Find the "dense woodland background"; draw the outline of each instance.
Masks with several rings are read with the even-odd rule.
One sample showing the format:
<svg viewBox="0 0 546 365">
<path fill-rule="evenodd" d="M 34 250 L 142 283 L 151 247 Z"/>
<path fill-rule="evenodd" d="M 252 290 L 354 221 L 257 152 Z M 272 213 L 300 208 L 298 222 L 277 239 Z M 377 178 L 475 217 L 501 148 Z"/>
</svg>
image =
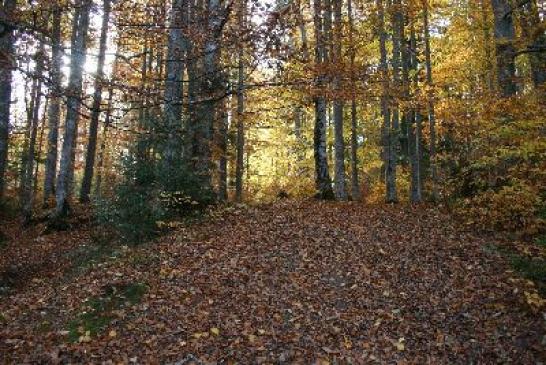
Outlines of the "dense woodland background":
<svg viewBox="0 0 546 365">
<path fill-rule="evenodd" d="M 174 364 L 263 363 L 359 364 L 364 363 L 543 363 L 546 352 L 546 2 L 537 0 L 0 0 L 0 363 L 170 363 Z"/>
<path fill-rule="evenodd" d="M 2 11 L 0 186 L 4 206 L 21 211 L 26 224 L 39 209 L 54 207 L 54 221 L 67 215 L 72 201 L 95 202 L 105 215 L 119 216 L 124 209 L 183 214 L 195 207 L 223 201 L 268 201 L 280 196 L 315 196 L 322 199 L 381 201 L 443 202 L 483 228 L 535 233 L 542 228 L 544 209 L 544 87 L 546 75 L 544 4 L 540 1 L 348 1 L 344 2 L 176 1 L 29 1 L 4 0 Z"/>
</svg>

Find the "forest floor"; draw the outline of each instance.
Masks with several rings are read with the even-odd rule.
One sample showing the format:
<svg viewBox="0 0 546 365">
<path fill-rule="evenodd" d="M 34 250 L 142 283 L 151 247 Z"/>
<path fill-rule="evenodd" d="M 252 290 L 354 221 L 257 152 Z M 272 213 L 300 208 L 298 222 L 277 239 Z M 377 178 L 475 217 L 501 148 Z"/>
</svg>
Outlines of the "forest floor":
<svg viewBox="0 0 546 365">
<path fill-rule="evenodd" d="M 537 364 L 546 360 L 546 311 L 533 295 L 533 283 L 519 276 L 499 249 L 503 242 L 462 229 L 451 217 L 433 208 L 401 206 L 371 206 L 353 203 L 283 202 L 253 208 L 229 209 L 196 225 L 182 226 L 151 243 L 135 247 L 96 245 L 91 238 L 94 227 L 84 222 L 71 231 L 41 234 L 39 227 L 23 232 L 13 227 L 2 228 L 13 239 L 0 249 L 0 332 L 0 363 L 125 363 L 206 364 L 211 363 L 272 364 L 455 363 L 459 364 L 502 363 Z"/>
</svg>

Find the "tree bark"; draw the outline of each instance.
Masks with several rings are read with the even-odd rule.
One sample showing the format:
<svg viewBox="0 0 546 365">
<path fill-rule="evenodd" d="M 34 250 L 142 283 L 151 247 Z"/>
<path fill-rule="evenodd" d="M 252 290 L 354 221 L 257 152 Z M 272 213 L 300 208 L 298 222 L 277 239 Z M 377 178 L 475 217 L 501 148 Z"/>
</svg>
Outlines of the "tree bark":
<svg viewBox="0 0 546 365">
<path fill-rule="evenodd" d="M 491 49 L 491 33 L 489 17 L 489 9 L 486 4 L 486 0 L 480 0 L 480 9 L 482 16 L 482 26 L 484 41 L 484 49 L 485 67 L 483 78 L 487 86 L 487 92 L 493 92 L 495 88 L 494 68 L 491 57 L 492 52 Z"/>
<path fill-rule="evenodd" d="M 544 29 L 540 29 L 541 25 L 541 21 L 536 0 L 529 0 L 522 6 L 521 17 L 521 27 L 523 35 L 526 39 L 527 43 L 526 47 L 532 50 L 541 50 L 543 51 L 531 52 L 528 53 L 529 61 L 531 68 L 531 74 L 534 87 L 539 88 L 546 83 L 546 33 Z"/>
<path fill-rule="evenodd" d="M 386 202 L 391 203 L 397 202 L 397 197 L 396 182 L 392 167 L 391 161 L 394 160 L 393 154 L 394 154 L 391 126 L 391 112 L 389 104 L 389 81 L 387 61 L 387 54 L 386 43 L 387 35 L 385 31 L 384 9 L 382 0 L 376 0 L 378 19 L 379 44 L 380 50 L 380 72 L 382 83 L 381 110 L 383 118 L 382 130 L 383 150 L 383 157 L 385 169 L 386 199 L 385 197 Z"/>
<path fill-rule="evenodd" d="M 244 71 L 244 49 L 241 43 L 238 48 L 238 73 L 237 96 L 237 120 L 236 159 L 235 193 L 235 199 L 237 203 L 242 201 L 243 180 L 244 166 L 244 146 L 245 142 L 244 133 L 244 103 L 245 99 L 244 92 L 244 80 L 245 76 Z M 238 16 L 238 20 L 241 31 L 244 29 L 246 13 L 245 9 L 246 5 L 246 1 L 240 0 L 240 7 Z M 241 40 L 243 31 L 242 31 L 240 37 Z"/>
<path fill-rule="evenodd" d="M 51 38 L 52 44 L 52 54 L 50 74 L 51 82 L 51 93 L 48 111 L 47 112 L 48 125 L 47 152 L 45 164 L 44 191 L 43 202 L 44 200 L 44 206 L 48 206 L 50 200 L 53 196 L 55 192 L 55 180 L 57 169 L 58 143 L 58 139 L 60 116 L 60 106 L 62 90 L 62 75 L 61 70 L 63 53 L 61 42 L 61 34 L 62 12 L 60 4 L 56 3 L 53 11 L 52 30 L 52 34 Z"/>
<path fill-rule="evenodd" d="M 335 146 L 335 194 L 337 199 L 343 201 L 347 200 L 347 194 L 345 176 L 345 160 L 344 123 L 344 104 L 341 94 L 342 88 L 341 76 L 339 70 L 335 73 L 333 82 L 334 90 L 336 95 L 334 101 L 334 124 Z M 334 64 L 340 66 L 342 65 L 342 1 L 340 0 L 334 0 L 334 13 L 333 60 Z"/>
<path fill-rule="evenodd" d="M 31 221 L 34 196 L 33 195 L 33 177 L 35 158 L 35 151 L 38 127 L 39 123 L 39 113 L 41 105 L 42 91 L 42 77 L 44 66 L 44 47 L 42 42 L 39 50 L 35 56 L 36 67 L 34 77 L 32 92 L 31 113 L 32 117 L 29 121 L 29 140 L 27 148 L 24 152 L 23 162 L 22 190 L 22 210 L 23 224 L 26 225 Z"/>
<path fill-rule="evenodd" d="M 170 27 L 167 46 L 166 75 L 164 97 L 164 105 L 165 131 L 167 135 L 166 145 L 164 148 L 164 155 L 166 166 L 172 166 L 175 160 L 179 155 L 182 137 L 182 120 L 183 98 L 184 53 L 184 39 L 183 30 L 184 8 L 183 3 L 187 0 L 173 0 L 171 11 Z"/>
<path fill-rule="evenodd" d="M 102 181 L 104 173 L 104 164 L 105 158 L 106 144 L 108 136 L 108 130 L 111 124 L 111 119 L 113 103 L 114 93 L 114 83 L 116 79 L 117 75 L 118 65 L 119 59 L 117 55 L 114 61 L 110 83 L 108 91 L 107 107 L 105 114 L 105 119 L 102 132 L 101 142 L 98 155 L 97 168 L 97 172 L 95 184 L 95 191 L 94 193 L 96 197 L 101 197 L 101 189 Z"/>
<path fill-rule="evenodd" d="M 36 153 L 36 161 L 39 161 L 42 153 L 42 149 L 43 145 L 44 135 L 46 127 L 46 119 L 49 102 L 50 99 L 50 95 L 47 95 L 45 99 L 44 107 L 40 124 L 41 124 L 39 140 L 38 141 L 38 145 Z M 39 164 L 38 162 L 35 164 L 35 168 L 33 180 L 33 196 L 36 197 L 38 190 Z"/>
<path fill-rule="evenodd" d="M 228 144 L 228 123 L 229 125 L 228 101 L 224 99 L 222 110 L 222 114 L 219 121 L 220 128 L 219 129 L 219 147 L 220 151 L 219 166 L 219 189 L 218 187 L 219 194 L 218 194 L 220 202 L 226 202 L 228 199 L 228 173 L 227 169 L 228 165 L 228 152 L 227 148 Z"/>
<path fill-rule="evenodd" d="M 494 32 L 496 47 L 497 73 L 497 79 L 499 86 L 501 96 L 508 97 L 515 95 L 517 91 L 515 76 L 516 69 L 515 66 L 515 59 L 516 51 L 514 43 L 515 39 L 515 29 L 513 19 L 511 4 L 509 0 L 491 0 L 494 17 Z"/>
<path fill-rule="evenodd" d="M 296 11 L 297 22 L 300 33 L 302 46 L 301 46 L 303 57 L 303 62 L 308 62 L 310 59 L 307 35 L 306 25 L 303 14 L 303 10 L 301 6 L 301 0 L 298 0 L 296 3 L 297 8 Z"/>
<path fill-rule="evenodd" d="M 74 34 L 72 36 L 72 47 L 69 82 L 67 90 L 68 94 L 66 103 L 67 107 L 65 122 L 65 130 L 58 177 L 57 180 L 55 219 L 60 219 L 68 213 L 69 204 L 68 201 L 71 195 L 71 187 L 74 171 L 75 146 L 76 142 L 78 123 L 81 106 L 81 102 L 83 83 L 83 67 L 86 58 L 87 36 L 89 25 L 89 16 L 91 4 L 91 0 L 82 0 L 75 12 L 73 27 Z"/>
<path fill-rule="evenodd" d="M 7 163 L 9 140 L 9 129 L 11 102 L 12 78 L 12 71 L 14 67 L 14 38 L 13 29 L 8 28 L 7 25 L 2 25 L 2 34 L 0 38 L 0 202 L 3 200 L 5 187 L 5 179 L 7 167 Z M 2 3 L 4 14 L 8 18 L 12 17 L 16 7 L 16 0 L 3 0 Z"/>
<path fill-rule="evenodd" d="M 103 0 L 103 16 L 101 30 L 98 61 L 96 75 L 94 85 L 94 92 L 91 119 L 90 120 L 88 141 L 84 173 L 80 193 L 80 202 L 84 203 L 89 201 L 94 170 L 96 150 L 99 119 L 101 111 L 103 85 L 104 81 L 104 69 L 105 57 L 108 34 L 108 27 L 111 8 L 111 4 L 110 0 Z"/>
<path fill-rule="evenodd" d="M 422 137 L 422 116 L 420 108 L 421 107 L 418 78 L 418 56 L 417 41 L 414 26 L 412 21 L 410 31 L 410 46 L 411 50 L 410 63 L 410 68 L 413 73 L 412 81 L 413 87 L 414 105 L 412 109 L 410 124 L 408 134 L 408 142 L 410 153 L 411 174 L 410 195 L 410 201 L 413 203 L 420 203 L 422 200 L 422 175 L 421 171 L 422 149 L 421 145 Z"/>
<path fill-rule="evenodd" d="M 348 23 L 349 27 L 349 41 L 350 67 L 351 89 L 352 87 L 351 98 L 351 197 L 353 201 L 360 201 L 361 199 L 360 187 L 358 169 L 358 149 L 357 130 L 358 126 L 357 121 L 357 112 L 355 76 L 355 54 L 354 33 L 354 29 L 352 7 L 352 0 L 347 0 Z"/>
<path fill-rule="evenodd" d="M 436 159 L 436 122 L 434 98 L 434 90 L 432 68 L 431 58 L 430 37 L 429 21 L 428 16 L 428 0 L 423 0 L 423 23 L 424 31 L 425 53 L 426 78 L 427 90 L 427 99 L 430 140 L 429 145 L 430 163 L 430 171 L 432 187 L 432 197 L 433 201 L 438 201 L 439 198 L 437 168 Z"/>
<path fill-rule="evenodd" d="M 403 18 L 401 10 L 401 4 L 400 0 L 394 0 L 391 8 L 392 14 L 393 37 L 392 38 L 393 47 L 392 52 L 392 67 L 394 92 L 397 94 L 392 100 L 392 123 L 389 130 L 389 157 L 386 171 L 387 187 L 387 195 L 386 200 L 391 203 L 398 202 L 396 185 L 397 173 L 398 152 L 400 135 L 399 131 L 400 127 L 400 111 L 398 99 L 401 88 L 401 79 L 400 75 L 401 67 L 401 29 L 403 26 Z"/>
<path fill-rule="evenodd" d="M 198 117 L 194 138 L 195 154 L 194 158 L 195 164 L 195 170 L 200 182 L 200 188 L 205 192 L 210 192 L 212 189 L 211 178 L 211 150 L 210 146 L 212 138 L 212 130 L 219 102 L 225 91 L 224 79 L 221 71 L 219 67 L 220 44 L 223 27 L 225 23 L 226 9 L 223 8 L 220 0 L 208 0 L 208 16 L 205 29 L 206 33 L 206 37 L 203 49 L 203 56 L 200 62 L 199 86 L 200 98 L 197 117 Z"/>
<path fill-rule="evenodd" d="M 315 111 L 314 142 L 315 180 L 318 199 L 334 199 L 334 194 L 332 189 L 328 163 L 326 133 L 326 102 L 324 96 L 320 95 L 323 90 L 325 79 L 323 68 L 326 54 L 323 29 L 321 0 L 314 0 L 314 12 L 315 44 L 315 62 L 318 69 L 318 73 L 315 83 L 318 95 L 314 97 Z"/>
</svg>

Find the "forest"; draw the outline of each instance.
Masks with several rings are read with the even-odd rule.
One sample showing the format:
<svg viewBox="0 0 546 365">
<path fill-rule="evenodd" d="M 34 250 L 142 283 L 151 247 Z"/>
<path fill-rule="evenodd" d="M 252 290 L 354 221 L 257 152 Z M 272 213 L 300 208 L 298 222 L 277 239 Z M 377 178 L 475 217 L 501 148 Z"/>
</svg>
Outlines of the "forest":
<svg viewBox="0 0 546 365">
<path fill-rule="evenodd" d="M 546 5 L 544 0 L 0 0 L 0 363 L 196 364 L 543 364 L 546 360 Z"/>
</svg>

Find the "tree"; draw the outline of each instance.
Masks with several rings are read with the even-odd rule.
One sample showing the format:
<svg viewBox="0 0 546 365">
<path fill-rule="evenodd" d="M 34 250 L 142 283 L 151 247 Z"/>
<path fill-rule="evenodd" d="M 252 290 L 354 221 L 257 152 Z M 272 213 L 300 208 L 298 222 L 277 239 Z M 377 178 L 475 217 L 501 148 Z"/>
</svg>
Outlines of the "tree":
<svg viewBox="0 0 546 365">
<path fill-rule="evenodd" d="M 245 141 L 244 120 L 244 102 L 245 98 L 244 91 L 244 81 L 245 77 L 244 62 L 244 49 L 241 44 L 238 48 L 238 71 L 237 94 L 237 126 L 236 155 L 235 191 L 235 200 L 240 203 L 242 199 L 244 165 L 244 145 Z M 240 0 L 240 8 L 238 12 L 238 18 L 240 29 L 244 30 L 246 14 L 246 0 Z M 242 31 L 241 36 L 244 34 Z"/>
<path fill-rule="evenodd" d="M 187 0 L 173 0 L 170 15 L 170 24 L 167 47 L 166 77 L 165 81 L 164 104 L 165 131 L 167 136 L 167 143 L 165 148 L 164 155 L 166 165 L 172 165 L 177 156 L 182 139 L 182 118 L 183 96 L 184 54 L 184 37 L 183 33 L 184 3 Z"/>
<path fill-rule="evenodd" d="M 387 35 L 385 31 L 384 9 L 382 0 L 376 0 L 377 13 L 378 19 L 378 26 L 377 31 L 379 35 L 380 61 L 379 67 L 382 86 L 381 105 L 381 112 L 383 117 L 382 134 L 383 155 L 385 175 L 386 195 L 385 200 L 389 203 L 398 202 L 396 185 L 395 164 L 395 153 L 393 143 L 393 132 L 391 126 L 391 112 L 389 104 L 389 81 L 387 61 L 387 50 L 386 45 Z"/>
<path fill-rule="evenodd" d="M 12 82 L 12 71 L 14 67 L 14 44 L 15 40 L 12 26 L 8 24 L 9 20 L 13 19 L 16 8 L 16 0 L 3 0 L 2 5 L 2 12 L 0 16 L 4 19 L 0 25 L 0 203 L 2 200 L 5 187 L 5 177 L 7 165 L 9 134 Z"/>
<path fill-rule="evenodd" d="M 80 202 L 88 202 L 90 193 L 93 176 L 95 160 L 97 141 L 99 119 L 101 112 L 102 97 L 104 78 L 104 68 L 106 49 L 108 34 L 108 29 L 111 7 L 110 0 L 103 0 L 103 16 L 101 30 L 99 52 L 96 75 L 95 77 L 93 103 L 92 108 L 89 129 L 87 149 L 84 173 L 80 193 Z"/>
<path fill-rule="evenodd" d="M 541 22 L 538 5 L 536 0 L 523 1 L 521 12 L 520 21 L 522 32 L 526 42 L 526 49 L 523 51 L 528 53 L 531 69 L 532 80 L 535 88 L 541 87 L 546 81 L 546 34 L 543 22 Z"/>
<path fill-rule="evenodd" d="M 69 206 L 68 200 L 71 195 L 71 188 L 74 171 L 74 167 L 73 163 L 75 152 L 75 146 L 77 134 L 78 122 L 80 116 L 83 76 L 83 67 L 86 57 L 87 39 L 90 11 L 92 0 L 81 0 L 77 5 L 74 14 L 72 28 L 72 47 L 70 65 L 70 73 L 67 90 L 66 112 L 64 137 L 61 154 L 59 173 L 57 178 L 56 203 L 54 218 L 58 219 L 67 214 Z"/>
<path fill-rule="evenodd" d="M 515 63 L 516 49 L 514 44 L 515 38 L 515 29 L 513 21 L 513 10 L 508 0 L 491 0 L 494 17 L 494 31 L 496 51 L 497 73 L 497 79 L 499 86 L 500 92 L 503 97 L 509 97 L 515 95 L 517 90 L 515 76 L 516 70 Z"/>
<path fill-rule="evenodd" d="M 416 105 L 413 109 L 409 140 L 411 161 L 411 174 L 410 201 L 413 203 L 420 203 L 422 200 L 422 178 L 421 171 L 422 149 L 421 145 L 422 141 L 422 120 L 420 96 L 418 73 L 419 64 L 418 57 L 417 41 L 414 27 L 412 23 L 410 30 L 410 46 L 411 48 L 410 67 L 413 72 L 413 85 Z"/>
<path fill-rule="evenodd" d="M 335 194 L 337 199 L 342 201 L 347 200 L 347 194 L 345 180 L 345 148 L 343 128 L 344 126 L 344 105 L 341 93 L 342 88 L 340 72 L 336 72 L 334 76 L 333 85 L 336 96 L 333 107 L 334 109 L 335 159 Z M 342 60 L 342 0 L 334 0 L 334 20 L 333 53 L 332 57 L 334 64 L 341 66 L 343 61 Z"/>
<path fill-rule="evenodd" d="M 61 35 L 62 11 L 60 3 L 56 2 L 53 7 L 51 40 L 52 53 L 50 69 L 50 77 L 51 81 L 50 88 L 50 100 L 47 112 L 48 126 L 47 149 L 45 165 L 44 190 L 44 205 L 46 205 L 55 192 L 55 177 L 57 170 L 58 139 L 62 91 L 62 76 L 61 69 L 63 53 L 61 42 Z"/>
<path fill-rule="evenodd" d="M 43 42 L 34 57 L 36 66 L 32 90 L 30 112 L 30 117 L 27 124 L 29 139 L 26 150 L 23 151 L 22 166 L 22 170 L 23 174 L 21 184 L 22 207 L 23 221 L 25 225 L 31 222 L 34 196 L 33 181 L 33 177 L 35 158 L 36 143 L 42 95 L 42 76 L 44 68 L 44 62 L 45 52 Z"/>
<path fill-rule="evenodd" d="M 317 192 L 317 196 L 321 199 L 333 199 L 334 195 L 331 184 L 328 163 L 326 147 L 326 101 L 324 96 L 320 95 L 325 81 L 325 77 L 321 68 L 324 67 L 326 52 L 324 41 L 321 0 L 314 0 L 314 16 L 315 42 L 315 62 L 318 74 L 316 77 L 315 86 L 317 89 L 317 94 L 314 98 L 315 110 L 314 143 L 315 175 L 315 183 Z"/>
<path fill-rule="evenodd" d="M 351 86 L 352 90 L 351 95 L 351 196 L 353 201 L 357 201 L 361 200 L 358 166 L 358 152 L 357 129 L 357 107 L 355 91 L 356 86 L 355 73 L 355 55 L 354 32 L 352 0 L 347 0 L 347 7 L 349 30 L 349 38 L 350 70 Z"/>
<path fill-rule="evenodd" d="M 427 96 L 428 115 L 430 140 L 429 143 L 430 165 L 430 174 L 432 185 L 432 198 L 435 202 L 439 199 L 438 186 L 438 176 L 436 160 L 436 117 L 434 101 L 434 91 L 431 56 L 430 38 L 428 0 L 423 0 L 423 20 L 424 42 L 425 47 L 424 52 L 425 57 Z"/>
</svg>

